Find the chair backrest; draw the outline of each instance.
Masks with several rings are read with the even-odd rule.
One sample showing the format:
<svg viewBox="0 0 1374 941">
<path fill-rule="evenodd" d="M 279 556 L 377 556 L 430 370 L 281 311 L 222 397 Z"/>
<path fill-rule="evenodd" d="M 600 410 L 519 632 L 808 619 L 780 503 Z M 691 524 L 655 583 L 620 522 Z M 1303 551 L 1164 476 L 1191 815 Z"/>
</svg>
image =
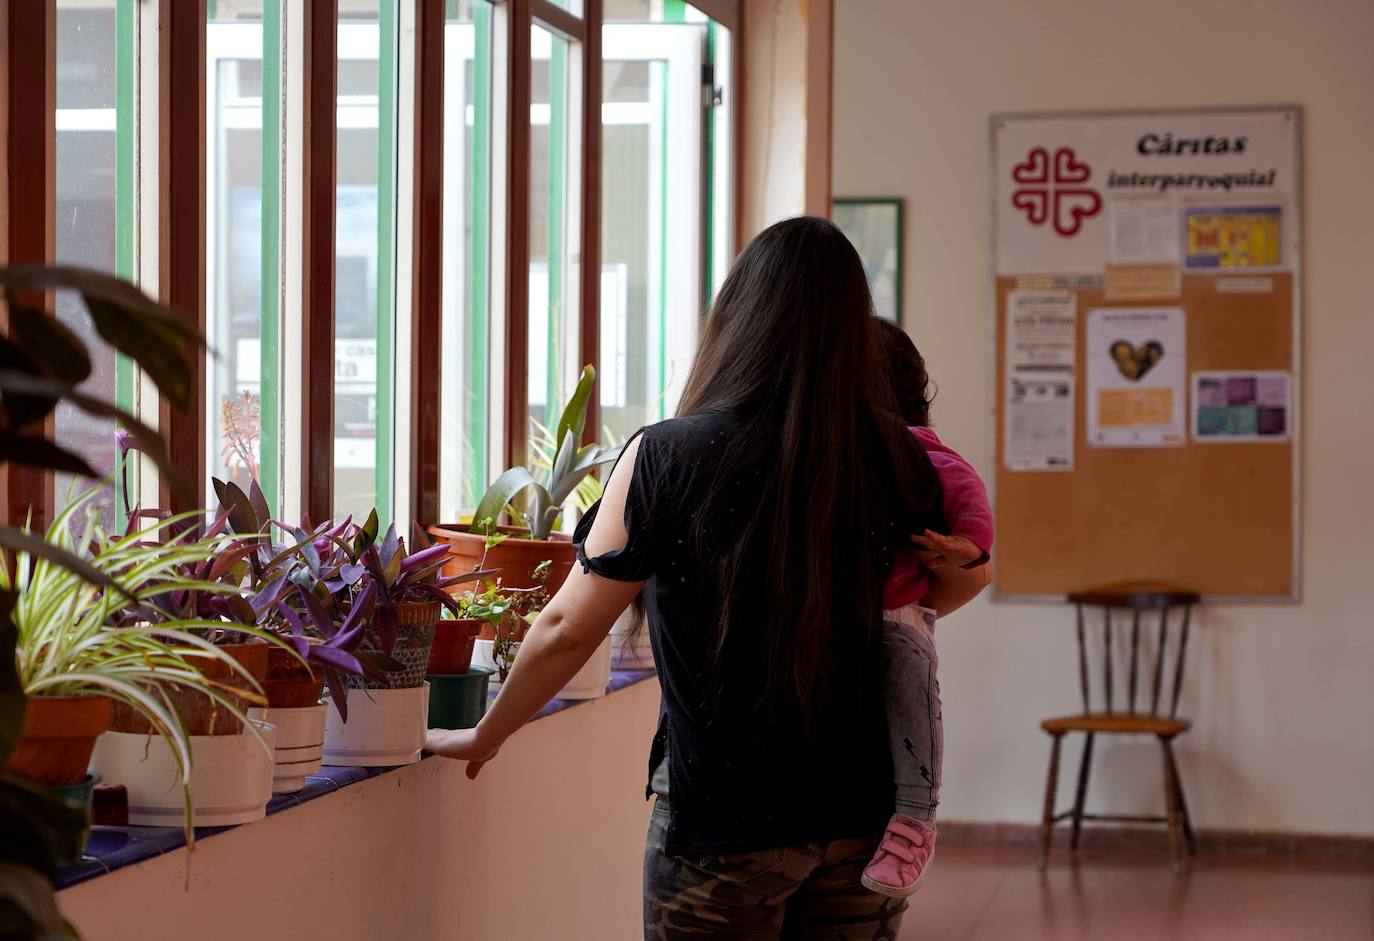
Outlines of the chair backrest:
<svg viewBox="0 0 1374 941">
<path fill-rule="evenodd" d="M 1084 711 L 1088 713 L 1161 715 L 1161 707 L 1167 709 L 1168 719 L 1176 716 L 1183 677 L 1192 607 L 1200 601 L 1199 595 L 1187 591 L 1153 588 L 1105 588 L 1069 594 L 1067 601 L 1075 605 L 1081 688 Z M 1090 611 L 1100 611 L 1102 626 L 1101 689 L 1105 707 L 1094 711 L 1090 695 L 1091 673 L 1088 646 Z M 1118 701 L 1114 687 L 1114 652 L 1118 659 L 1127 659 L 1118 649 L 1124 637 L 1114 643 L 1114 628 L 1126 629 L 1124 622 L 1129 622 L 1129 664 L 1126 668 L 1126 694 Z M 1142 620 L 1145 633 L 1157 624 L 1157 636 L 1152 644 L 1147 637 L 1144 663 L 1141 656 Z M 1166 659 L 1171 659 L 1169 691 L 1164 690 Z M 1178 624 L 1178 629 L 1170 651 L 1171 624 Z M 1140 696 L 1149 710 L 1137 708 L 1138 691 Z M 1148 691 L 1139 688 L 1146 684 L 1150 685 Z"/>
</svg>

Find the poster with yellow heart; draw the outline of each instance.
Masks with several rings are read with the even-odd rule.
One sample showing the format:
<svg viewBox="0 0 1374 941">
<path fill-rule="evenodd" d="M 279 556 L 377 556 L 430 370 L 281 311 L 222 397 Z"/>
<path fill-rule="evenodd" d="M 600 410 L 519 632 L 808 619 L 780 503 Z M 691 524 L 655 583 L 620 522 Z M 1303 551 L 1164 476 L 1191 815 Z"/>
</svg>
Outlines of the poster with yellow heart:
<svg viewBox="0 0 1374 941">
<path fill-rule="evenodd" d="M 1107 308 L 1088 311 L 1086 327 L 1087 391 L 1087 443 L 1097 447 L 1178 447 L 1186 442 L 1186 316 L 1183 308 Z"/>
</svg>

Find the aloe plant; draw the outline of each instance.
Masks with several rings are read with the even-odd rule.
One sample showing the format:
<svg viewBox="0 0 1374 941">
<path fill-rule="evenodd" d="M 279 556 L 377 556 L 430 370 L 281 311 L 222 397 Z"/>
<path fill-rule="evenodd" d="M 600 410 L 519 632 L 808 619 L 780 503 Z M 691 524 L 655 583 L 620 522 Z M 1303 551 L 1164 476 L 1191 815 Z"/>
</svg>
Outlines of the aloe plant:
<svg viewBox="0 0 1374 941">
<path fill-rule="evenodd" d="M 61 562 L 20 550 L 11 560 L 0 554 L 0 603 L 17 632 L 15 668 L 26 696 L 105 695 L 138 711 L 167 743 L 175 759 L 185 791 L 187 836 L 191 841 L 191 742 L 165 691 L 174 685 L 202 693 L 252 729 L 236 701 L 245 691 L 205 677 L 196 663 L 217 659 L 261 694 L 255 681 L 242 666 L 203 634 L 226 626 L 219 618 L 173 617 L 163 607 L 165 599 L 178 592 L 225 594 L 237 589 L 188 577 L 186 571 L 219 557 L 232 538 L 223 533 L 192 540 L 184 527 L 197 513 L 167 518 L 141 534 L 145 539 L 166 536 L 164 543 L 111 538 L 98 527 L 95 511 L 87 505 L 97 490 L 91 489 L 72 500 L 41 536 L 22 530 L 77 558 L 100 575 L 99 580 L 88 580 Z M 85 519 L 78 534 L 73 534 L 72 522 L 83 509 Z M 143 611 L 150 616 L 130 622 L 130 611 Z M 236 626 L 236 630 L 262 634 L 256 628 Z M 104 583 L 115 585 L 117 590 L 99 587 Z"/>
<path fill-rule="evenodd" d="M 545 466 L 516 466 L 505 471 L 494 481 L 482 498 L 474 514 L 470 532 L 485 536 L 491 521 L 497 521 L 508 511 L 518 518 L 531 539 L 548 539 L 564 506 L 579 485 L 598 467 L 614 461 L 621 451 L 620 447 L 608 448 L 596 443 L 579 445 L 585 428 L 587 408 L 596 374 L 594 367 L 588 365 L 583 368 L 578 384 L 554 426 L 554 439 L 557 445 Z M 516 510 L 511 503 L 523 495 L 523 509 Z M 533 450 L 539 451 L 537 440 Z"/>
</svg>

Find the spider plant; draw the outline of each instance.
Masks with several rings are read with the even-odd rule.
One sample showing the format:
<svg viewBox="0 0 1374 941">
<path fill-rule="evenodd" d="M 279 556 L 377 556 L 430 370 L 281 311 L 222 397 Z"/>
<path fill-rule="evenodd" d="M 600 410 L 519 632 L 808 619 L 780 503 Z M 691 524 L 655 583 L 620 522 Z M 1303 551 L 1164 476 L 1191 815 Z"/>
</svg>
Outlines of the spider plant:
<svg viewBox="0 0 1374 941">
<path fill-rule="evenodd" d="M 12 603 L 10 617 L 17 630 L 16 669 L 26 696 L 105 695 L 136 710 L 166 742 L 174 757 L 185 794 L 187 839 L 191 842 L 191 742 L 166 693 L 175 686 L 203 694 L 252 729 L 236 700 L 260 700 L 260 688 L 243 667 L 202 634 L 225 626 L 219 619 L 159 616 L 120 626 L 132 609 L 160 614 L 162 599 L 179 592 L 228 593 L 238 590 L 224 584 L 188 578 L 184 573 L 223 553 L 233 537 L 224 533 L 192 539 L 186 526 L 196 513 L 174 516 L 140 533 L 146 539 L 166 536 L 164 543 L 111 538 L 97 525 L 97 512 L 87 504 L 98 491 L 92 488 L 71 501 L 55 518 L 41 539 L 82 561 L 118 590 L 105 589 L 46 556 L 19 551 L 10 560 L 0 553 L 0 596 Z M 258 692 L 205 677 L 195 662 L 220 661 Z M 264 636 L 258 629 L 234 624 L 233 630 Z M 85 521 L 74 535 L 72 521 L 82 512 Z"/>
</svg>

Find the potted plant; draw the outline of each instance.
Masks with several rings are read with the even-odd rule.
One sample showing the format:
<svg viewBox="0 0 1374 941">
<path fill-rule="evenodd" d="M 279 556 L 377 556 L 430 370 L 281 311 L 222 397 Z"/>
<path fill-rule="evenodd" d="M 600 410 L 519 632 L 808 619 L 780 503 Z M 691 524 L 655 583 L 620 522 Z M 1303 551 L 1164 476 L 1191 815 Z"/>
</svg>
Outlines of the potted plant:
<svg viewBox="0 0 1374 941">
<path fill-rule="evenodd" d="M 108 782 L 122 784 L 129 789 L 131 823 L 187 826 L 237 821 L 256 800 L 260 812 L 270 795 L 270 726 L 251 726 L 242 734 L 227 736 L 218 749 L 204 747 L 211 736 L 190 735 L 172 702 L 189 690 L 244 723 L 237 689 L 208 676 L 204 664 L 220 665 L 228 676 L 247 682 L 247 669 L 200 634 L 207 626 L 205 619 L 165 617 L 129 623 L 130 612 L 151 610 L 171 591 L 194 590 L 219 591 L 221 587 L 185 579 L 182 567 L 212 559 L 225 545 L 222 536 L 191 540 L 186 534 L 155 544 L 109 538 L 98 526 L 90 508 L 79 535 L 73 533 L 71 521 L 96 491 L 88 491 L 60 512 L 41 539 L 80 561 L 87 574 L 24 551 L 0 565 L 0 596 L 14 597 L 11 618 L 17 632 L 16 666 L 28 701 L 24 736 L 8 762 L 11 769 L 52 785 L 73 785 L 86 774 L 88 765 Z M 103 731 L 113 704 L 125 706 L 147 724 L 144 734 Z M 154 528 L 161 531 L 186 524 L 188 517 L 172 517 Z M 219 813 L 226 805 L 241 809 L 229 820 Z"/>
<path fill-rule="evenodd" d="M 473 662 L 492 671 L 491 686 L 500 686 L 511 670 L 526 634 L 548 602 L 551 594 L 547 584 L 549 567 L 545 566 L 536 571 L 535 586 L 529 589 L 503 589 L 498 585 L 489 587 L 485 597 L 493 599 L 489 607 L 492 613 L 482 636 L 476 641 Z M 604 695 L 610 676 L 610 665 L 613 643 L 609 633 L 586 663 L 555 697 L 561 699 L 591 699 Z"/>
<path fill-rule="evenodd" d="M 315 773 L 322 763 L 328 705 L 321 700 L 326 684 L 340 721 L 347 721 L 349 679 L 369 674 L 379 681 L 403 665 L 378 650 L 363 650 L 364 629 L 375 612 L 377 585 L 363 562 L 366 550 L 375 540 L 378 524 L 375 511 L 360 528 L 347 517 L 342 523 L 313 525 L 307 517 L 298 527 L 270 519 L 264 495 L 254 479 L 246 492 L 233 483 L 215 480 L 214 485 L 234 532 L 257 537 L 253 551 L 238 563 L 231 576 L 247 589 L 244 599 L 234 602 L 230 618 L 274 632 L 285 639 L 294 653 L 274 647 L 269 653 L 267 680 L 264 685 L 268 709 L 262 712 L 278 726 L 273 793 L 291 793 L 304 786 L 306 776 Z M 283 544 L 273 541 L 275 531 L 287 537 Z"/>
<path fill-rule="evenodd" d="M 567 535 L 553 533 L 564 505 L 593 470 L 616 459 L 621 449 L 594 444 L 580 445 L 596 370 L 590 365 L 584 367 L 576 388 L 554 426 L 557 445 L 546 466 L 516 466 L 505 471 L 491 485 L 475 509 L 472 525 L 446 524 L 432 526 L 428 532 L 447 543 L 452 557 L 447 571 L 456 574 L 484 567 L 484 561 L 501 572 L 506 587 L 527 588 L 534 586 L 535 570 L 543 562 L 551 563 L 547 583 L 551 594 L 561 587 L 575 560 L 575 552 Z M 519 522 L 514 525 L 501 525 L 506 515 Z"/>
<path fill-rule="evenodd" d="M 428 688 L 425 678 L 440 612 L 445 608 L 456 614 L 459 607 L 450 589 L 493 573 L 481 570 L 447 577 L 442 574 L 449 553 L 446 545 L 429 545 L 410 553 L 393 525 L 377 540 L 374 513 L 367 526 L 353 528 L 352 541 L 338 539 L 366 573 L 369 597 L 357 597 L 353 605 L 367 604 L 358 651 L 359 657 L 384 658 L 390 662 L 387 669 L 349 678 L 347 691 L 331 690 L 331 697 L 342 698 L 338 713 L 331 713 L 326 724 L 324 752 L 326 763 L 338 765 L 391 766 L 418 761 L 427 726 Z"/>
</svg>

